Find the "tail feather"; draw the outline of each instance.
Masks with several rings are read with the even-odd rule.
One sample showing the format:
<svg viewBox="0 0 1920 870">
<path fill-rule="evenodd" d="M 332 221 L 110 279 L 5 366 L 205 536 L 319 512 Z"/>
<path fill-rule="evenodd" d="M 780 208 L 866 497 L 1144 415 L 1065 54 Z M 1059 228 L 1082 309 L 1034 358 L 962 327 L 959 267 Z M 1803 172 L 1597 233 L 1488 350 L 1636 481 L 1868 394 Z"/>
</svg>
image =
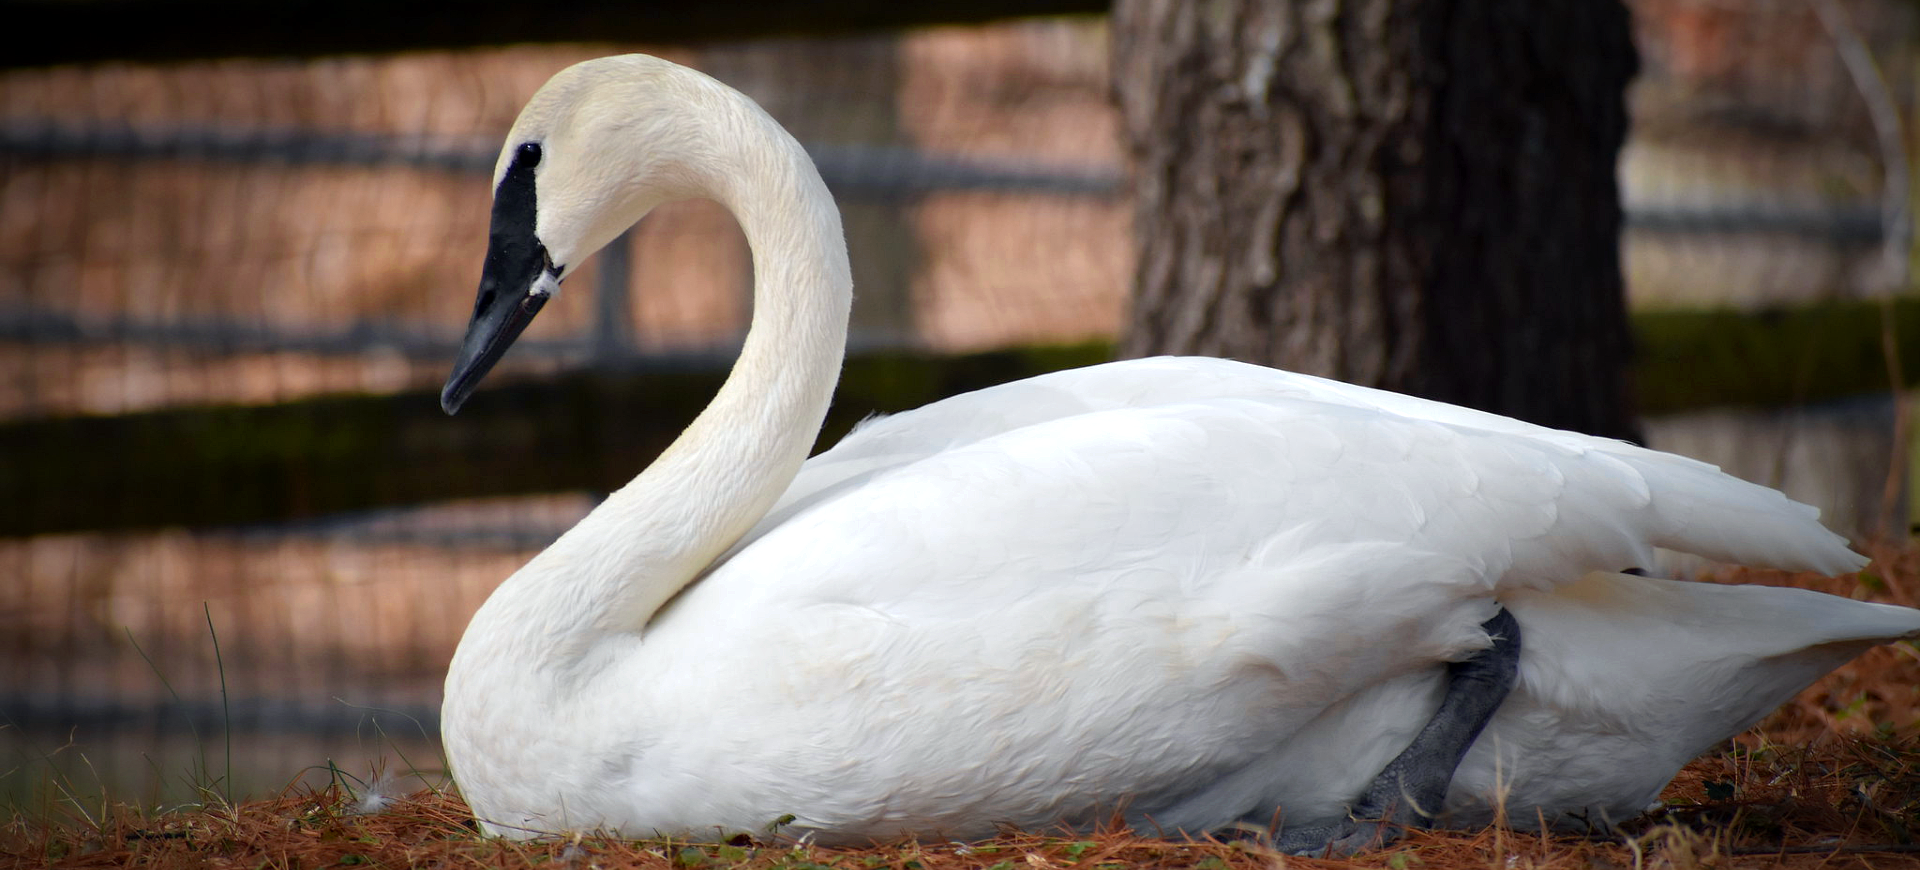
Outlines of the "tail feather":
<svg viewBox="0 0 1920 870">
<path fill-rule="evenodd" d="M 1519 591 L 1504 601 L 1522 626 L 1524 647 L 1516 689 L 1462 763 L 1448 805 L 1462 820 L 1490 817 L 1498 805 L 1515 824 L 1531 823 L 1542 810 L 1549 824 L 1562 815 L 1619 821 L 1640 813 L 1686 761 L 1751 725 L 1824 674 L 1878 643 L 1920 638 L 1920 610 L 1863 602 L 1797 589 L 1684 582 L 1612 573 L 1597 573 L 1550 591 Z"/>
</svg>

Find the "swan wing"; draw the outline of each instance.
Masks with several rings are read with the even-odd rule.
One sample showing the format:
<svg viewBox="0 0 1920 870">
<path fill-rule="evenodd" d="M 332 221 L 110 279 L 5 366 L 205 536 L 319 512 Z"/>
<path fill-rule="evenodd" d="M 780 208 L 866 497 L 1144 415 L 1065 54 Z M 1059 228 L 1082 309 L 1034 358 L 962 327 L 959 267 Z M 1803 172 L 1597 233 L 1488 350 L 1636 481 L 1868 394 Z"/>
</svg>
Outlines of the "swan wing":
<svg viewBox="0 0 1920 870">
<path fill-rule="evenodd" d="M 1128 794 L 1157 822 L 1205 827 L 1230 819 L 1276 779 L 1220 788 L 1335 707 L 1388 696 L 1409 715 L 1367 725 L 1368 758 L 1404 745 L 1437 695 L 1435 665 L 1487 645 L 1479 629 L 1500 594 L 1572 584 L 1591 571 L 1648 564 L 1655 545 L 1783 564 L 1853 564 L 1854 557 L 1799 504 L 1686 459 L 1419 400 L 1231 363 L 1150 359 L 1025 380 L 873 423 L 813 462 L 768 521 L 681 597 L 674 617 L 655 622 L 661 649 L 682 647 L 672 636 L 727 624 L 767 664 L 749 687 L 736 676 L 753 667 L 681 660 L 676 671 L 634 677 L 667 681 L 706 717 L 686 726 L 723 755 L 688 763 L 734 763 L 773 735 L 744 727 L 733 742 L 713 739 L 714 709 L 734 723 L 779 718 L 781 731 L 862 743 L 810 747 L 819 759 L 863 757 L 865 766 L 789 771 L 767 789 L 799 798 L 821 830 L 906 831 L 929 819 L 965 817 L 1036 825 L 1099 811 L 1075 799 Z M 1282 804 L 1301 814 L 1336 812 L 1375 768 L 1352 764 L 1352 783 L 1331 777 L 1290 790 Z M 993 772 L 991 758 L 1024 759 L 1022 776 Z M 1771 523 L 1788 541 L 1753 535 L 1743 522 Z M 723 697 L 703 687 L 717 674 L 733 675 Z M 818 794 L 796 795 L 793 782 L 821 783 Z M 790 669 L 775 651 L 805 648 Z M 851 715 L 869 728 L 834 727 Z"/>
<path fill-rule="evenodd" d="M 1648 545 L 1689 552 L 1722 561 L 1833 574 L 1859 569 L 1867 560 L 1850 550 L 1843 539 L 1818 524 L 1818 509 L 1792 501 L 1777 491 L 1734 478 L 1707 463 L 1614 440 L 1542 427 L 1495 414 L 1321 378 L 1219 359 L 1159 357 L 1056 372 L 953 397 L 907 413 L 868 420 L 830 450 L 810 460 L 774 508 L 731 552 L 738 551 L 808 507 L 860 486 L 875 476 L 1021 429 L 1111 410 L 1175 407 L 1214 400 L 1332 406 L 1356 411 L 1341 418 L 1349 426 L 1370 413 L 1401 424 L 1434 423 L 1466 435 L 1501 436 L 1475 440 L 1475 451 L 1433 458 L 1464 464 L 1477 481 L 1468 497 L 1501 501 L 1500 490 L 1544 484 L 1568 488 L 1553 500 L 1552 511 L 1574 515 L 1590 509 L 1601 514 L 1568 522 L 1592 534 L 1613 520 L 1609 512 L 1637 511 L 1638 553 L 1629 564 L 1590 564 L 1584 570 L 1613 570 L 1651 565 Z M 1520 451 L 1535 459 L 1491 459 L 1509 450 Z M 1341 469 L 1327 465 L 1320 480 L 1335 481 Z M 1563 477 L 1573 471 L 1574 480 L 1536 481 L 1534 476 Z M 1577 534 L 1551 542 L 1562 547 L 1582 538 Z M 1543 454 L 1559 457 L 1542 464 Z"/>
<path fill-rule="evenodd" d="M 1388 676 L 1411 673 L 1488 643 L 1476 626 L 1487 618 L 1513 523 L 1444 548 L 1406 544 L 1419 529 L 1440 537 L 1481 524 L 1444 506 L 1477 486 L 1467 464 L 1447 460 L 1456 431 L 1336 406 L 1226 399 L 1083 412 L 1005 431 L 906 463 L 870 468 L 818 494 L 687 590 L 644 640 L 658 650 L 700 650 L 607 684 L 657 686 L 699 717 L 648 726 L 649 734 L 698 736 L 657 748 L 653 756 L 689 773 L 718 766 L 766 779 L 731 791 L 734 795 L 781 795 L 783 806 L 707 805 L 687 818 L 755 820 L 791 810 L 807 828 L 881 835 L 935 830 L 957 818 L 1035 826 L 1104 819 L 1099 801 L 1126 795 L 1141 818 L 1198 831 L 1228 821 L 1247 808 L 1192 798 L 1263 754 L 1330 704 Z M 1548 487 L 1521 487 L 1511 512 L 1536 533 L 1551 527 Z M 1356 783 L 1325 781 L 1299 805 L 1336 808 L 1368 773 L 1355 771 Z M 1382 746 L 1411 739 L 1412 718 L 1376 728 Z M 766 747 L 790 743 L 805 734 L 806 750 L 768 760 Z M 678 792 L 635 800 L 647 806 L 685 806 Z"/>
</svg>

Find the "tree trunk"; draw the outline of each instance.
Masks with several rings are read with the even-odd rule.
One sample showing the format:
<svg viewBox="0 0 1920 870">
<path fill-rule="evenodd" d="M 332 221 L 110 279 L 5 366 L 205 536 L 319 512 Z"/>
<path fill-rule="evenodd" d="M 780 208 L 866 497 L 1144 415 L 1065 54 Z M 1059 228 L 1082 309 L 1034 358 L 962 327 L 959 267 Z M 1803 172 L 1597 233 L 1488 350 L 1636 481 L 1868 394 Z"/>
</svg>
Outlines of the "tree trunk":
<svg viewBox="0 0 1920 870">
<path fill-rule="evenodd" d="M 1614 168 L 1626 130 L 1625 89 L 1637 66 L 1627 11 L 1618 0 L 1118 0 L 1113 20 L 1115 84 L 1136 177 L 1138 264 L 1125 354 L 1176 353 L 1226 356 L 1454 402 L 1554 426 L 1628 438 L 1637 434 L 1624 385 L 1628 339 L 1618 247 L 1622 219 Z"/>
</svg>

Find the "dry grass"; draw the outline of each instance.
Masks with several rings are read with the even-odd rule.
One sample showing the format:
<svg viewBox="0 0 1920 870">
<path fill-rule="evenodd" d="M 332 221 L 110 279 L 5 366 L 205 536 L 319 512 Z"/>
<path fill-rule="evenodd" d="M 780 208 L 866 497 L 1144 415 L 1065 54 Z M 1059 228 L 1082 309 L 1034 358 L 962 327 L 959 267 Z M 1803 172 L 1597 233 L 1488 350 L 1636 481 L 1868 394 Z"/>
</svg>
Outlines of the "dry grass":
<svg viewBox="0 0 1920 870">
<path fill-rule="evenodd" d="M 1156 840 L 1113 831 L 1088 837 L 1012 834 L 984 844 L 906 843 L 863 849 L 828 849 L 782 842 L 698 846 L 676 841 L 626 841 L 592 838 L 532 843 L 499 842 L 477 834 L 464 804 L 451 793 L 428 790 L 371 807 L 354 781 L 316 790 L 295 787 L 279 798 L 230 806 L 221 802 L 163 812 L 67 805 L 13 818 L 0 827 L 0 866 L 313 868 L 349 865 L 590 868 L 643 867 L 664 870 L 1112 870 L 1147 867 L 1241 870 L 1279 867 L 1510 868 L 1920 868 L 1920 845 L 1912 837 L 1920 822 L 1920 655 L 1905 643 L 1874 650 L 1815 685 L 1756 728 L 1686 767 L 1663 794 L 1669 808 L 1603 838 L 1493 830 L 1415 833 L 1398 847 L 1348 862 L 1283 858 L 1252 844 Z M 1709 579 L 1808 587 L 1856 598 L 1913 604 L 1920 589 L 1920 549 L 1880 550 L 1871 571 L 1840 579 L 1732 569 Z"/>
<path fill-rule="evenodd" d="M 1670 809 L 1609 837 L 1534 834 L 1496 828 L 1477 832 L 1416 832 L 1396 847 L 1349 862 L 1284 858 L 1251 843 L 1162 840 L 1113 831 L 1084 837 L 1011 834 L 981 844 L 905 843 L 862 849 L 829 849 L 785 842 L 698 845 L 662 840 L 623 841 L 593 837 L 526 843 L 491 840 L 475 832 L 464 804 L 448 793 L 425 791 L 391 801 L 372 813 L 348 786 L 301 792 L 235 807 L 221 805 L 150 815 L 120 809 L 103 818 L 75 819 L 62 824 L 17 819 L 0 831 L 0 859 L 25 867 L 189 867 L 304 868 L 357 865 L 392 866 L 651 868 L 662 870 L 1050 870 L 1148 867 L 1245 870 L 1293 865 L 1306 867 L 1473 868 L 1920 867 L 1920 847 L 1911 844 L 1911 829 L 1920 818 L 1920 745 L 1910 739 L 1878 740 L 1848 738 L 1801 751 L 1732 749 L 1692 763 L 1667 791 Z"/>
</svg>

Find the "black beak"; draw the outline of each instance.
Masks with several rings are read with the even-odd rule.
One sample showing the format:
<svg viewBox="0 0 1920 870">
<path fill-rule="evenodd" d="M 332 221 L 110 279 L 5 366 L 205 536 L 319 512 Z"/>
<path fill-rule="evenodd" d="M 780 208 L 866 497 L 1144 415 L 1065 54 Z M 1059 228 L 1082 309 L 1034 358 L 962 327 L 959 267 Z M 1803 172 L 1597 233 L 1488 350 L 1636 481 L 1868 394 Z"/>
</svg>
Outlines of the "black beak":
<svg viewBox="0 0 1920 870">
<path fill-rule="evenodd" d="M 534 168 L 540 161 L 540 147 L 536 142 L 521 145 L 495 192 L 487 252 L 474 310 L 453 369 L 440 398 L 444 412 L 455 414 L 485 376 L 556 291 L 565 265 L 555 265 L 535 232 L 536 205 Z"/>
<path fill-rule="evenodd" d="M 511 262 L 491 248 L 483 272 L 475 308 L 452 371 L 441 395 L 442 409 L 449 414 L 455 414 L 486 375 L 551 297 L 558 282 L 559 270 L 547 261 L 545 249 L 536 243 L 532 246 L 539 259 L 528 262 Z"/>
</svg>

